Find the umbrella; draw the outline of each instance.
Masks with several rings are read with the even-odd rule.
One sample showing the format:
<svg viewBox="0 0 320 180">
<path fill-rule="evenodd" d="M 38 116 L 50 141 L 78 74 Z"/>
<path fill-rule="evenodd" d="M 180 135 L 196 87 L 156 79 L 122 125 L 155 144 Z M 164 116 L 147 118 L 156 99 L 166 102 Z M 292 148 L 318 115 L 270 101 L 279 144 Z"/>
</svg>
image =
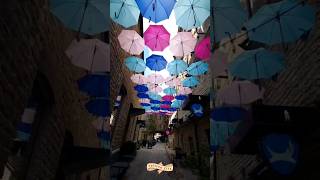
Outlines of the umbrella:
<svg viewBox="0 0 320 180">
<path fill-rule="evenodd" d="M 217 96 L 217 100 L 227 104 L 239 105 L 244 104 L 248 104 L 253 102 L 263 97 L 264 90 L 260 90 L 260 88 L 254 84 L 248 81 L 234 81 L 232 84 L 225 88 L 218 91 Z"/>
<path fill-rule="evenodd" d="M 162 101 L 161 104 L 171 105 L 173 103 L 170 101 Z"/>
<path fill-rule="evenodd" d="M 210 71 L 213 75 L 213 77 L 223 76 L 227 76 L 228 75 L 227 73 L 228 63 L 227 58 L 227 54 L 224 53 L 219 50 L 216 50 L 211 57 L 209 62 L 210 70 Z"/>
<path fill-rule="evenodd" d="M 279 53 L 268 51 L 262 48 L 260 48 L 255 50 L 247 51 L 239 55 L 235 60 L 229 67 L 229 69 L 232 75 L 241 78 L 249 80 L 268 78 L 269 78 L 279 72 L 284 68 L 284 62 L 283 55 Z"/>
<path fill-rule="evenodd" d="M 67 27 L 78 32 L 82 32 L 86 34 L 93 35 L 110 30 L 109 9 L 109 0 L 94 0 L 96 1 L 88 0 L 75 1 L 71 0 L 50 0 L 50 9 L 53 14 Z M 94 18 L 94 23 L 91 22 Z"/>
<path fill-rule="evenodd" d="M 142 103 L 150 103 L 150 99 L 146 98 L 141 98 L 143 99 L 139 99 L 139 102 Z"/>
<path fill-rule="evenodd" d="M 160 86 L 156 85 L 153 85 L 149 87 L 149 90 L 150 92 L 159 93 L 163 90 Z"/>
<path fill-rule="evenodd" d="M 183 105 L 184 101 L 182 100 L 176 100 L 172 102 L 171 107 L 174 108 L 179 108 Z"/>
<path fill-rule="evenodd" d="M 154 100 L 161 100 L 162 97 L 159 95 L 155 93 L 151 92 L 147 92 L 148 96 L 149 94 L 149 99 Z"/>
<path fill-rule="evenodd" d="M 169 88 L 171 87 L 164 89 L 164 93 L 168 95 L 172 95 L 177 93 L 176 89 L 174 88 Z"/>
<path fill-rule="evenodd" d="M 137 24 L 140 12 L 135 0 L 111 0 L 110 3 L 110 15 L 113 20 L 114 21 L 126 28 L 128 28 L 132 26 Z"/>
<path fill-rule="evenodd" d="M 96 116 L 104 117 L 109 116 L 110 116 L 110 103 L 108 99 L 102 98 L 96 98 L 98 99 L 89 100 L 91 101 L 87 102 L 85 106 L 88 112 Z"/>
<path fill-rule="evenodd" d="M 160 108 L 160 104 L 151 104 L 152 107 L 156 107 Z"/>
<path fill-rule="evenodd" d="M 191 94 L 192 93 L 192 89 L 188 87 L 180 87 L 177 92 L 177 93 L 182 95 Z"/>
<path fill-rule="evenodd" d="M 143 93 L 148 91 L 148 87 L 147 87 L 143 85 L 137 85 L 133 88 L 138 92 Z"/>
<path fill-rule="evenodd" d="M 133 55 L 139 55 L 143 52 L 144 48 L 144 41 L 143 39 L 136 31 L 132 30 L 122 30 L 118 37 L 118 41 L 119 41 L 121 47 L 127 52 Z"/>
<path fill-rule="evenodd" d="M 183 57 L 190 54 L 192 51 L 193 53 L 197 40 L 193 35 L 191 32 L 178 32 L 177 35 L 172 38 L 170 42 L 170 49 L 173 55 L 174 56 Z"/>
<path fill-rule="evenodd" d="M 100 118 L 97 118 L 93 121 L 92 122 L 93 127 L 97 130 L 100 131 L 110 131 L 110 122 L 104 118 L 98 117 Z"/>
<path fill-rule="evenodd" d="M 165 80 L 162 75 L 158 74 L 152 74 L 147 77 L 147 82 L 154 84 L 159 84 L 164 82 Z"/>
<path fill-rule="evenodd" d="M 196 45 L 195 50 L 195 56 L 200 59 L 204 60 L 210 58 L 211 54 L 211 50 L 210 37 L 207 37 L 203 39 Z"/>
<path fill-rule="evenodd" d="M 163 20 L 168 19 L 171 13 L 176 2 L 176 0 L 136 0 L 136 2 L 140 9 L 142 15 L 150 21 L 157 23 Z"/>
<path fill-rule="evenodd" d="M 150 106 L 150 104 L 148 103 L 140 103 L 141 106 Z"/>
<path fill-rule="evenodd" d="M 126 58 L 125 63 L 125 64 L 129 70 L 135 72 L 139 73 L 144 72 L 144 71 L 146 67 L 146 65 L 143 59 L 138 58 L 133 56 Z"/>
<path fill-rule="evenodd" d="M 90 96 L 103 97 L 108 97 L 110 96 L 109 92 L 110 94 L 109 88 L 110 90 L 110 77 L 106 75 L 100 74 L 102 75 L 96 74 L 90 74 L 88 75 L 87 75 L 78 80 L 78 86 L 80 90 L 86 93 Z"/>
<path fill-rule="evenodd" d="M 211 0 L 212 26 L 211 31 L 213 31 L 213 34 L 211 38 L 212 38 L 214 43 L 218 42 L 225 37 L 230 37 L 234 34 L 240 32 L 242 27 L 244 23 L 247 19 L 247 13 L 242 7 L 239 0 Z"/>
<path fill-rule="evenodd" d="M 162 100 L 167 101 L 172 101 L 174 98 L 174 96 L 170 95 L 166 95 L 162 97 Z"/>
<path fill-rule="evenodd" d="M 163 104 L 159 106 L 161 107 L 159 108 L 164 109 L 168 109 L 172 106 L 165 104 Z"/>
<path fill-rule="evenodd" d="M 151 109 L 154 111 L 159 111 L 160 109 L 160 107 L 153 107 L 152 105 Z"/>
<path fill-rule="evenodd" d="M 132 75 L 130 79 L 135 83 L 138 84 L 146 84 L 147 82 L 147 78 L 143 75 L 139 74 L 136 74 Z"/>
<path fill-rule="evenodd" d="M 178 59 L 175 60 L 170 62 L 167 67 L 167 71 L 172 75 L 177 75 L 185 71 L 188 66 L 186 62 L 182 60 Z"/>
<path fill-rule="evenodd" d="M 175 77 L 170 77 L 166 79 L 165 84 L 170 87 L 181 86 L 182 84 L 180 79 Z"/>
<path fill-rule="evenodd" d="M 70 58 L 72 63 L 77 66 L 85 69 L 92 72 L 110 72 L 110 49 L 109 45 L 97 39 L 80 39 L 80 41 L 74 40 L 72 42 L 69 46 L 65 52 L 68 57 Z"/>
<path fill-rule="evenodd" d="M 183 100 L 187 99 L 188 96 L 184 95 L 177 95 L 175 98 L 175 99 L 183 101 Z"/>
<path fill-rule="evenodd" d="M 144 35 L 145 45 L 149 47 L 152 51 L 163 51 L 168 45 L 169 47 L 170 38 L 170 34 L 165 28 L 163 25 L 150 25 L 144 33 Z"/>
<path fill-rule="evenodd" d="M 240 107 L 220 107 L 214 109 L 211 114 L 211 117 L 213 121 L 228 122 L 232 122 L 246 119 L 248 114 L 247 114 L 248 112 L 244 109 Z"/>
<path fill-rule="evenodd" d="M 176 24 L 186 30 L 189 30 L 196 27 L 200 27 L 207 18 L 209 17 L 210 13 L 210 1 L 208 0 L 179 0 L 176 4 L 174 8 L 175 13 L 176 17 Z"/>
<path fill-rule="evenodd" d="M 314 26 L 316 19 L 316 9 L 308 5 L 304 2 L 299 2 L 291 0 L 284 0 L 279 2 L 263 6 L 245 25 L 248 32 L 249 39 L 255 41 L 263 43 L 270 45 L 281 43 L 293 42 L 300 38 L 304 34 L 310 30 Z"/>
<path fill-rule="evenodd" d="M 206 63 L 202 61 L 198 61 L 194 63 L 193 63 L 186 69 L 188 73 L 189 74 L 194 76 L 201 75 L 205 74 L 208 70 L 209 65 Z"/>
<path fill-rule="evenodd" d="M 142 98 L 149 98 L 148 94 L 144 93 L 139 93 L 138 92 L 137 97 Z"/>
<path fill-rule="evenodd" d="M 162 102 L 158 100 L 151 100 L 150 103 L 154 105 L 155 104 L 160 104 Z"/>
<path fill-rule="evenodd" d="M 198 78 L 197 78 L 193 76 L 189 77 L 186 78 L 186 79 L 182 81 L 183 86 L 186 87 L 193 87 L 198 85 L 199 83 L 199 82 Z"/>
<path fill-rule="evenodd" d="M 160 71 L 166 68 L 167 62 L 163 56 L 157 55 L 152 55 L 147 58 L 146 63 L 147 67 L 148 67 L 152 70 L 156 71 Z"/>
</svg>

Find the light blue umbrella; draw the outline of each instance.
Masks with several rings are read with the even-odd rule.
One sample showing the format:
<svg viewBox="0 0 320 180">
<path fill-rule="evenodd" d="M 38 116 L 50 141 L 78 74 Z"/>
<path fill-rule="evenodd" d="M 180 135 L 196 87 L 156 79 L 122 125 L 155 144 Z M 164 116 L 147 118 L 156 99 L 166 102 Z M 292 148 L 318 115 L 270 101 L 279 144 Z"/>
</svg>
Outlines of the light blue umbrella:
<svg viewBox="0 0 320 180">
<path fill-rule="evenodd" d="M 182 81 L 182 83 L 184 87 L 193 87 L 198 85 L 199 83 L 199 81 L 197 77 L 191 76 L 192 77 L 187 77 L 186 79 Z"/>
<path fill-rule="evenodd" d="M 284 1 L 263 6 L 245 25 L 248 31 L 249 39 L 255 41 L 263 43 L 270 45 L 281 43 L 293 42 L 300 38 L 304 34 L 310 30 L 314 26 L 316 19 L 316 9 L 304 3 L 293 0 L 282 0 Z"/>
<path fill-rule="evenodd" d="M 229 67 L 230 72 L 233 76 L 248 80 L 263 79 L 269 78 L 279 72 L 285 67 L 284 62 L 284 58 L 282 54 L 274 52 L 269 51 L 263 48 L 258 49 L 244 52 L 237 57 Z"/>
<path fill-rule="evenodd" d="M 209 17 L 210 13 L 210 1 L 208 0 L 179 0 L 176 4 L 174 8 L 175 13 L 176 17 L 176 24 L 186 30 L 189 30 L 193 28 L 200 27 L 207 18 Z"/>
<path fill-rule="evenodd" d="M 144 71 L 146 67 L 146 65 L 143 59 L 138 58 L 133 56 L 126 58 L 125 63 L 125 64 L 129 70 L 135 72 L 139 73 L 144 72 Z"/>
<path fill-rule="evenodd" d="M 114 21 L 126 28 L 128 28 L 132 26 L 137 24 L 140 12 L 135 0 L 111 0 L 110 3 L 110 15 L 113 21 Z"/>
<path fill-rule="evenodd" d="M 182 100 L 177 100 L 173 101 L 173 103 L 171 105 L 172 108 L 179 108 L 183 105 L 184 101 Z"/>
<path fill-rule="evenodd" d="M 209 68 L 208 64 L 202 61 L 198 61 L 194 63 L 193 63 L 186 69 L 188 73 L 189 74 L 195 76 L 201 75 L 205 74 L 208 70 L 208 66 Z"/>
<path fill-rule="evenodd" d="M 234 34 L 240 32 L 242 27 L 244 23 L 247 19 L 247 15 L 246 11 L 242 8 L 239 0 L 211 0 L 211 26 L 210 30 L 212 31 L 212 42 L 216 43 L 220 41 L 222 39 L 226 37 L 229 37 Z"/>
<path fill-rule="evenodd" d="M 163 20 L 168 19 L 176 2 L 176 0 L 136 0 L 136 2 L 138 6 L 140 9 L 142 15 L 150 21 L 157 23 Z"/>
<path fill-rule="evenodd" d="M 163 98 L 161 96 L 155 93 L 151 92 L 147 92 L 147 94 L 148 94 L 150 99 L 155 100 L 161 101 L 160 100 Z"/>
<path fill-rule="evenodd" d="M 67 27 L 78 32 L 82 32 L 86 34 L 93 35 L 110 30 L 109 7 L 109 0 L 50 0 L 50 9 L 53 14 Z"/>
<path fill-rule="evenodd" d="M 165 94 L 170 95 L 176 94 L 177 92 L 175 88 L 169 88 L 171 87 L 167 88 L 163 90 Z"/>
<path fill-rule="evenodd" d="M 188 66 L 186 62 L 182 60 L 178 59 L 177 59 L 173 61 L 172 60 L 169 64 L 168 62 L 167 69 L 167 71 L 172 75 L 177 75 L 185 71 Z"/>
</svg>

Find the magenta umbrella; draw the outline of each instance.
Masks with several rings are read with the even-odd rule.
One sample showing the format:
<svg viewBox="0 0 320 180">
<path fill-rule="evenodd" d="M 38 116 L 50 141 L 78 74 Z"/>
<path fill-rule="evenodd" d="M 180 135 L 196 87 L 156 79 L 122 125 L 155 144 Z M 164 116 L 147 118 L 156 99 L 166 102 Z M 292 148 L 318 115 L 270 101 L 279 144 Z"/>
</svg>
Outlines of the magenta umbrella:
<svg viewBox="0 0 320 180">
<path fill-rule="evenodd" d="M 174 96 L 170 95 L 166 95 L 162 97 L 162 100 L 167 101 L 172 101 L 174 98 Z"/>
<path fill-rule="evenodd" d="M 147 78 L 144 76 L 140 74 L 135 74 L 131 76 L 131 79 L 134 83 L 139 84 L 146 84 L 147 82 Z"/>
<path fill-rule="evenodd" d="M 175 77 L 170 77 L 166 79 L 165 84 L 170 87 L 181 86 L 182 84 L 180 79 Z"/>
<path fill-rule="evenodd" d="M 163 104 L 159 106 L 161 107 L 159 108 L 169 109 L 170 107 L 170 105 L 164 104 Z"/>
<path fill-rule="evenodd" d="M 144 33 L 144 37 L 145 45 L 149 47 L 152 51 L 162 51 L 167 47 L 169 46 L 170 38 L 170 34 L 165 28 L 163 25 L 150 25 L 146 31 Z"/>
<path fill-rule="evenodd" d="M 191 94 L 192 93 L 192 89 L 188 87 L 181 87 L 180 89 L 179 87 L 178 94 L 180 94 L 184 95 Z"/>
<path fill-rule="evenodd" d="M 118 37 L 118 41 L 119 41 L 121 47 L 127 52 L 133 55 L 140 55 L 144 49 L 144 41 L 143 39 L 136 31 L 132 30 L 122 30 Z"/>
<path fill-rule="evenodd" d="M 210 58 L 211 53 L 211 49 L 210 38 L 209 36 L 203 39 L 196 45 L 195 50 L 195 56 L 200 59 L 204 60 Z"/>
<path fill-rule="evenodd" d="M 247 104 L 251 103 L 263 97 L 264 89 L 260 90 L 258 86 L 254 84 L 249 81 L 234 81 L 227 87 L 218 91 L 217 96 L 217 101 L 226 104 L 236 105 Z"/>
<path fill-rule="evenodd" d="M 164 82 L 166 80 L 159 74 L 152 74 L 147 77 L 147 82 L 153 84 L 159 84 Z"/>
</svg>

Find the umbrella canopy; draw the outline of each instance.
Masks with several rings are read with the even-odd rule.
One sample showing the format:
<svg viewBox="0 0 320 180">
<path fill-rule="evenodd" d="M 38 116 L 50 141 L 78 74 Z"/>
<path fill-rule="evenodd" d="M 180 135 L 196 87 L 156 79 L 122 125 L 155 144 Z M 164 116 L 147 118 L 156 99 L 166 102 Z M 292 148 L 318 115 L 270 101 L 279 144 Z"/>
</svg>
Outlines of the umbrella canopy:
<svg viewBox="0 0 320 180">
<path fill-rule="evenodd" d="M 209 62 L 210 70 L 210 71 L 213 75 L 213 77 L 223 76 L 227 76 L 228 75 L 227 73 L 228 65 L 227 54 L 224 53 L 219 50 L 216 50 L 211 57 Z"/>
<path fill-rule="evenodd" d="M 163 109 L 169 109 L 171 107 L 169 106 L 171 105 L 164 104 L 160 105 L 160 108 Z"/>
<path fill-rule="evenodd" d="M 172 102 L 171 107 L 174 108 L 179 108 L 183 105 L 184 101 L 182 100 L 176 100 Z"/>
<path fill-rule="evenodd" d="M 110 0 L 110 16 L 113 20 L 114 21 L 126 28 L 128 28 L 132 26 L 137 24 L 140 12 L 135 0 Z"/>
<path fill-rule="evenodd" d="M 93 1 L 87 0 L 80 0 L 76 1 L 70 0 L 50 0 L 50 9 L 53 14 L 67 27 L 78 32 L 82 32 L 86 34 L 93 35 L 110 30 L 109 7 L 109 0 L 97 0 Z M 95 23 L 92 23 L 93 18 Z"/>
<path fill-rule="evenodd" d="M 191 94 L 192 93 L 192 89 L 188 87 L 181 87 L 179 88 L 177 93 L 183 95 Z"/>
<path fill-rule="evenodd" d="M 149 99 L 154 100 L 158 100 L 159 101 L 163 98 L 161 96 L 155 93 L 151 92 L 147 92 L 148 96 L 149 94 Z M 154 103 L 153 101 L 152 103 Z"/>
<path fill-rule="evenodd" d="M 149 87 L 149 90 L 150 92 L 159 93 L 163 90 L 160 86 L 156 85 L 153 85 Z"/>
<path fill-rule="evenodd" d="M 264 90 L 262 90 L 257 86 L 249 81 L 235 81 L 227 87 L 218 91 L 217 96 L 217 100 L 222 102 L 226 104 L 238 105 L 251 103 L 263 97 Z"/>
<path fill-rule="evenodd" d="M 139 74 L 135 74 L 130 77 L 130 78 L 134 83 L 139 84 L 146 84 L 147 82 L 147 78 L 143 75 Z"/>
<path fill-rule="evenodd" d="M 136 31 L 132 30 L 122 30 L 118 37 L 118 41 L 119 41 L 121 47 L 127 52 L 133 55 L 139 55 L 143 52 L 144 48 L 144 41 L 143 39 Z"/>
<path fill-rule="evenodd" d="M 160 107 L 155 107 L 153 106 L 150 108 L 154 111 L 159 111 L 160 109 Z"/>
<path fill-rule="evenodd" d="M 150 103 L 154 105 L 157 104 L 161 104 L 161 101 L 157 100 L 151 100 Z M 160 97 L 160 99 L 161 99 L 161 98 Z"/>
<path fill-rule="evenodd" d="M 248 16 L 246 12 L 242 7 L 239 0 L 211 0 L 212 26 L 211 31 L 213 31 L 213 35 L 211 38 L 215 43 L 219 42 L 225 37 L 230 37 L 234 34 L 240 32 L 242 27 Z"/>
<path fill-rule="evenodd" d="M 193 28 L 200 27 L 207 18 L 209 17 L 210 13 L 210 1 L 208 0 L 179 0 L 176 4 L 174 8 L 175 13 L 176 17 L 176 24 L 186 30 L 189 30 Z"/>
<path fill-rule="evenodd" d="M 241 120 L 245 120 L 247 118 L 248 112 L 244 109 L 240 107 L 218 107 L 220 108 L 216 108 L 212 111 L 211 116 L 212 120 L 214 121 L 229 122 L 233 122 Z"/>
<path fill-rule="evenodd" d="M 170 34 L 165 28 L 163 25 L 150 25 L 144 33 L 144 35 L 145 45 L 149 47 L 152 51 L 162 51 L 167 47 L 169 46 L 170 38 Z"/>
<path fill-rule="evenodd" d="M 183 100 L 187 99 L 188 96 L 184 95 L 177 95 L 175 98 L 175 99 L 183 101 Z"/>
<path fill-rule="evenodd" d="M 65 52 L 67 56 L 68 56 L 73 64 L 77 66 L 85 69 L 92 72 L 110 72 L 110 49 L 109 45 L 97 39 L 80 39 L 80 41 L 74 40 L 72 42 L 69 46 Z"/>
<path fill-rule="evenodd" d="M 139 99 L 139 102 L 142 103 L 150 103 L 150 99 L 146 98 L 141 98 L 143 99 Z"/>
<path fill-rule="evenodd" d="M 197 77 L 191 76 L 192 77 L 187 77 L 186 79 L 182 81 L 182 83 L 184 87 L 193 87 L 198 85 L 199 83 L 199 81 Z"/>
<path fill-rule="evenodd" d="M 197 40 L 193 35 L 191 32 L 178 32 L 177 35 L 172 38 L 170 42 L 170 49 L 173 55 L 174 56 L 183 57 L 190 54 L 192 51 L 193 53 Z"/>
<path fill-rule="evenodd" d="M 174 88 L 169 88 L 171 87 L 164 89 L 164 93 L 168 95 L 172 95 L 177 93 L 176 89 Z"/>
<path fill-rule="evenodd" d="M 204 60 L 210 58 L 211 54 L 211 50 L 210 37 L 207 37 L 203 39 L 196 45 L 195 50 L 195 56 L 200 59 Z"/>
<path fill-rule="evenodd" d="M 161 104 L 171 105 L 173 103 L 170 101 L 162 101 Z"/>
<path fill-rule="evenodd" d="M 255 50 L 247 51 L 239 55 L 235 60 L 229 67 L 229 69 L 232 75 L 241 78 L 249 80 L 268 78 L 269 78 L 279 72 L 284 68 L 284 58 L 282 54 L 274 52 L 268 51 L 262 48 L 260 48 Z"/>
<path fill-rule="evenodd" d="M 178 78 L 174 77 L 170 77 L 166 79 L 165 84 L 170 87 L 182 86 L 181 80 Z"/>
<path fill-rule="evenodd" d="M 172 101 L 174 98 L 174 96 L 170 95 L 166 95 L 162 97 L 162 100 L 167 101 Z"/>
<path fill-rule="evenodd" d="M 195 76 L 201 75 L 205 74 L 208 70 L 209 65 L 206 63 L 202 61 L 198 61 L 194 63 L 193 63 L 186 69 L 188 73 L 189 74 Z"/>
<path fill-rule="evenodd" d="M 150 21 L 157 23 L 163 20 L 168 19 L 171 13 L 176 2 L 176 0 L 136 0 L 136 2 L 140 9 L 142 15 Z"/>
<path fill-rule="evenodd" d="M 167 62 L 163 56 L 157 55 L 152 55 L 147 58 L 146 63 L 147 67 L 148 67 L 152 70 L 156 71 L 160 71 L 166 68 Z"/>
<path fill-rule="evenodd" d="M 308 31 L 314 26 L 316 19 L 316 9 L 308 5 L 304 2 L 299 2 L 292 0 L 284 0 L 279 2 L 263 6 L 245 25 L 248 31 L 248 35 L 250 40 L 252 40 L 270 45 L 281 43 L 293 42 L 300 38 L 304 34 Z"/>
<path fill-rule="evenodd" d="M 147 77 L 147 82 L 148 82 L 152 84 L 159 84 L 164 82 L 165 80 L 162 75 L 158 74 L 152 74 Z"/>
<path fill-rule="evenodd" d="M 148 94 L 144 93 L 139 93 L 138 92 L 137 97 L 142 98 L 149 98 Z"/>
<path fill-rule="evenodd" d="M 182 60 L 178 59 L 175 60 L 170 62 L 167 67 L 167 71 L 172 75 L 177 75 L 185 71 L 188 66 L 186 62 Z"/>
<path fill-rule="evenodd" d="M 110 90 L 109 92 L 110 86 L 110 77 L 106 75 L 90 74 L 91 75 L 87 75 L 82 78 L 78 80 L 78 85 L 80 90 L 86 93 L 90 96 L 101 97 L 109 97 L 110 95 Z"/>
<path fill-rule="evenodd" d="M 140 103 L 141 106 L 150 106 L 150 104 L 148 103 Z"/>
<path fill-rule="evenodd" d="M 145 71 L 146 65 L 143 59 L 138 58 L 133 56 L 129 57 L 125 59 L 125 64 L 126 66 L 130 71 L 140 73 Z"/>
<path fill-rule="evenodd" d="M 100 99 L 94 99 L 87 102 L 85 106 L 88 112 L 96 116 L 105 117 L 110 116 L 110 103 L 108 99 L 98 98 Z"/>
<path fill-rule="evenodd" d="M 137 85 L 133 88 L 138 92 L 143 93 L 148 91 L 148 87 L 147 87 L 143 85 Z"/>
</svg>

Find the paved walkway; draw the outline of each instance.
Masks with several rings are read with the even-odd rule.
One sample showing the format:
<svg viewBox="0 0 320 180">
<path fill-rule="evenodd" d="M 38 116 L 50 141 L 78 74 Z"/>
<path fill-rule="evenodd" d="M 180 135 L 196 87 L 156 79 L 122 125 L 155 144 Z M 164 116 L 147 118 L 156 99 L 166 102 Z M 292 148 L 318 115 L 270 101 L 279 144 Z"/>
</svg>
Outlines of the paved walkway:
<svg viewBox="0 0 320 180">
<path fill-rule="evenodd" d="M 155 171 L 147 172 L 146 167 L 147 163 L 158 163 L 162 162 L 165 166 L 166 165 L 170 163 L 166 150 L 165 145 L 164 143 L 158 143 L 151 149 L 147 149 L 143 148 L 139 150 L 138 149 L 137 155 L 134 161 L 130 163 L 130 166 L 125 175 L 123 179 L 124 180 L 197 180 L 197 178 L 189 171 L 180 168 L 174 167 L 174 172 L 163 172 L 159 174 Z"/>
</svg>

